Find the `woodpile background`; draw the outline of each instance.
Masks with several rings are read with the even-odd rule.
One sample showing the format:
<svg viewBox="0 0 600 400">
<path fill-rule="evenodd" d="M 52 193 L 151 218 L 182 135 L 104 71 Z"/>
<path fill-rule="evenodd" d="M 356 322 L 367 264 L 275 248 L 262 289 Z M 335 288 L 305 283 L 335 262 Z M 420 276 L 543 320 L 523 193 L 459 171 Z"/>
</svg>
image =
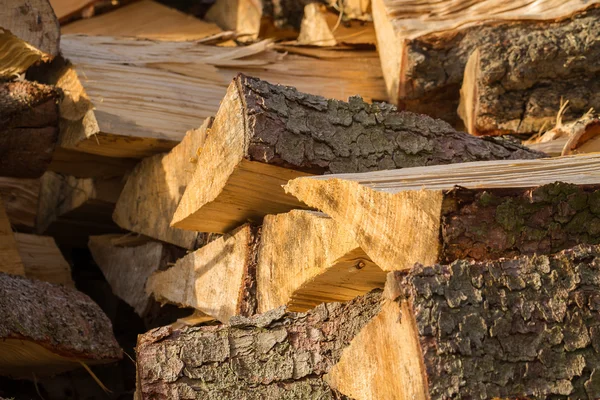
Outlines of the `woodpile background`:
<svg viewBox="0 0 600 400">
<path fill-rule="evenodd" d="M 5 0 L 0 10 L 0 399 L 136 399 L 342 399 L 355 400 L 536 398 L 600 399 L 600 155 L 600 1 L 389 0 Z"/>
</svg>

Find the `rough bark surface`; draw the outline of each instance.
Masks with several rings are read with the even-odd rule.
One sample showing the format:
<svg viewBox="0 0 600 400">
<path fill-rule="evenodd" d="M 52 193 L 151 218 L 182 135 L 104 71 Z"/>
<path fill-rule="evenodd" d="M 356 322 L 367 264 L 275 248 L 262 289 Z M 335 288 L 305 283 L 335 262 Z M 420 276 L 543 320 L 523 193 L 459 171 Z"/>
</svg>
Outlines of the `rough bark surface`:
<svg viewBox="0 0 600 400">
<path fill-rule="evenodd" d="M 58 137 L 58 106 L 57 101 L 60 95 L 54 87 L 28 82 L 13 82 L 0 85 L 0 176 L 36 178 L 42 175 L 52 160 L 52 156 Z"/>
<path fill-rule="evenodd" d="M 32 341 L 61 356 L 84 360 L 116 360 L 121 358 L 121 351 L 113 335 L 111 322 L 98 306 L 87 295 L 67 287 L 0 273 L 0 336 L 3 340 L 16 339 Z"/>
<path fill-rule="evenodd" d="M 373 292 L 345 304 L 336 303 L 324 304 L 305 314 L 284 312 L 283 307 L 252 318 L 234 317 L 228 326 L 208 326 L 175 330 L 165 327 L 153 330 L 139 337 L 137 346 L 138 390 L 141 399 L 308 399 L 347 399 L 335 392 L 323 381 L 323 376 L 339 359 L 343 350 L 371 318 L 380 311 L 380 292 Z"/>
<path fill-rule="evenodd" d="M 482 263 L 458 261 L 449 266 L 417 267 L 403 280 L 404 292 L 400 299 L 410 299 L 423 357 L 430 399 L 469 398 L 475 399 L 506 398 L 564 399 L 568 398 L 593 399 L 600 397 L 599 365 L 600 337 L 597 320 L 600 301 L 600 281 L 598 277 L 600 262 L 600 246 L 581 246 L 550 256 L 536 256 Z"/>
<path fill-rule="evenodd" d="M 555 183 L 531 189 L 511 189 L 471 190 L 458 188 L 448 193 L 444 201 L 441 229 L 442 247 L 439 262 L 446 263 L 461 259 L 490 260 L 521 255 L 550 254 L 581 244 L 600 244 L 600 189 L 596 186 L 591 187 L 562 183 Z"/>
<path fill-rule="evenodd" d="M 516 21 L 479 25 L 462 30 L 424 36 L 406 43 L 406 58 L 400 92 L 398 99 L 400 106 L 444 119 L 453 124 L 459 121 L 456 112 L 459 102 L 459 91 L 468 57 L 476 48 L 485 49 L 504 54 L 501 60 L 493 65 L 493 79 L 510 83 L 506 89 L 511 90 L 510 86 L 520 85 L 524 88 L 537 87 L 541 89 L 554 79 L 561 79 L 565 70 L 571 69 L 570 64 L 575 68 L 589 71 L 598 70 L 598 64 L 584 60 L 585 54 L 597 56 L 600 46 L 596 38 L 599 11 L 594 4 L 590 9 L 558 22 Z M 512 104 L 512 108 L 523 113 L 526 102 L 521 101 L 520 106 Z M 534 112 L 535 106 L 533 97 L 530 112 Z M 541 71 L 541 77 L 536 75 Z"/>
<path fill-rule="evenodd" d="M 600 9 L 593 10 L 561 23 L 550 24 L 546 29 L 534 29 L 524 35 L 513 38 L 495 46 L 484 46 L 479 48 L 479 68 L 475 71 L 476 87 L 475 103 L 477 111 L 475 117 L 475 129 L 477 134 L 537 133 L 545 123 L 547 127 L 555 120 L 561 105 L 561 99 L 568 100 L 570 105 L 563 117 L 564 121 L 577 119 L 592 107 L 598 109 L 600 105 L 600 82 L 600 43 L 597 39 L 597 33 L 600 29 Z"/>
<path fill-rule="evenodd" d="M 383 103 L 367 104 L 359 97 L 353 97 L 347 102 L 326 99 L 322 97 L 302 93 L 291 87 L 270 84 L 264 81 L 240 75 L 236 80 L 245 104 L 246 123 L 249 132 L 248 159 L 313 173 L 347 173 L 482 160 L 538 158 L 544 156 L 507 140 L 490 138 L 480 139 L 455 130 L 444 121 L 408 112 L 398 112 L 394 106 Z"/>
</svg>

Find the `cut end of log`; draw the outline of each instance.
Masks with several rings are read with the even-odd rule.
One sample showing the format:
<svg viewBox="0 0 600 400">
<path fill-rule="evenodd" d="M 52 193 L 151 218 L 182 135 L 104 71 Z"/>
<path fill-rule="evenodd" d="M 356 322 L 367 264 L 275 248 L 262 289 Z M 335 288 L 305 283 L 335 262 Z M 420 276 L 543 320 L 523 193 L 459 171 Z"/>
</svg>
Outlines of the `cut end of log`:
<svg viewBox="0 0 600 400">
<path fill-rule="evenodd" d="M 285 187 L 286 192 L 291 193 L 303 202 L 324 212 L 336 220 L 349 232 L 353 232 L 358 244 L 383 271 L 391 271 L 411 268 L 417 262 L 428 264 L 435 263 L 440 252 L 439 241 L 440 217 L 443 198 L 443 192 L 426 190 L 391 193 L 376 191 L 355 182 L 338 179 L 319 179 L 301 178 L 289 182 Z"/>
<path fill-rule="evenodd" d="M 170 269 L 157 272 L 148 278 L 146 289 L 147 293 L 152 294 L 158 302 L 175 304 L 180 307 L 189 307 L 194 308 L 225 323 L 234 315 L 252 315 L 255 311 L 255 276 L 257 247 L 259 242 L 259 234 L 256 228 L 246 224 L 178 260 Z"/>
<path fill-rule="evenodd" d="M 285 214 L 267 216 L 263 224 L 257 269 L 257 294 L 258 312 L 262 313 L 284 305 L 291 311 L 306 311 L 324 302 L 336 302 L 347 301 L 364 294 L 376 288 L 382 288 L 386 274 L 364 253 L 350 232 L 324 214 L 308 211 L 295 210 Z"/>
<path fill-rule="evenodd" d="M 117 361 L 122 358 L 122 353 L 113 335 L 111 322 L 95 303 L 87 296 L 75 290 L 62 286 L 4 274 L 0 274 L 0 318 L 3 322 L 0 326 L 0 374 L 16 378 L 34 379 L 38 377 L 52 375 L 81 367 L 81 363 L 92 365 Z"/>
</svg>

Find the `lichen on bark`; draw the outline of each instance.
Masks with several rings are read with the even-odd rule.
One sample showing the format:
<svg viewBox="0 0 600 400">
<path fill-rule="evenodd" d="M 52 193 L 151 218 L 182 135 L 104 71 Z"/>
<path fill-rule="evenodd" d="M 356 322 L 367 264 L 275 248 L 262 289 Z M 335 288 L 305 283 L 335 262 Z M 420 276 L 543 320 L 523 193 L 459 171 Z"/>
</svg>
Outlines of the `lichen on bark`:
<svg viewBox="0 0 600 400">
<path fill-rule="evenodd" d="M 447 194 L 445 201 L 445 211 L 442 218 L 441 234 L 443 243 L 440 262 L 447 263 L 460 259 L 490 260 L 502 257 L 512 257 L 520 255 L 549 254 L 572 247 L 578 244 L 600 244 L 600 187 L 587 187 L 557 182 L 532 189 L 504 189 L 472 190 L 459 188 Z"/>
<path fill-rule="evenodd" d="M 410 299 L 415 319 L 428 380 L 428 389 L 432 399 L 466 398 L 477 399 L 497 398 L 574 399 L 594 399 L 600 397 L 599 372 L 600 331 L 598 327 L 600 304 L 600 246 L 583 245 L 549 256 L 522 257 L 491 262 L 457 261 L 447 266 L 415 267 L 402 282 L 404 289 L 399 301 Z"/>
</svg>

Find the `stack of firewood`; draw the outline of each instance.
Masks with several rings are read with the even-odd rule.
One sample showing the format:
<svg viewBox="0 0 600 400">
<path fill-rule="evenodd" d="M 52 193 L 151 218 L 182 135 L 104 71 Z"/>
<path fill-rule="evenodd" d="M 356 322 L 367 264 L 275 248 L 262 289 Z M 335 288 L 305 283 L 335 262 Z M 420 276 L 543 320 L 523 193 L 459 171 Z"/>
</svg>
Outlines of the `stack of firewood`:
<svg viewBox="0 0 600 400">
<path fill-rule="evenodd" d="M 83 368 L 103 388 L 93 366 L 121 361 L 125 345 L 115 339 L 113 314 L 95 303 L 77 254 L 81 250 L 102 273 L 114 294 L 144 322 L 135 348 L 136 399 L 295 399 L 600 398 L 600 184 L 600 155 L 551 156 L 593 152 L 600 123 L 594 109 L 600 106 L 600 2 L 580 0 L 523 2 L 378 0 L 366 1 L 217 0 L 202 20 L 150 0 L 118 6 L 99 1 L 9 0 L 0 14 L 0 324 L 0 376 L 36 382 Z M 0 388 L 0 396 L 20 398 L 18 392 Z"/>
</svg>

